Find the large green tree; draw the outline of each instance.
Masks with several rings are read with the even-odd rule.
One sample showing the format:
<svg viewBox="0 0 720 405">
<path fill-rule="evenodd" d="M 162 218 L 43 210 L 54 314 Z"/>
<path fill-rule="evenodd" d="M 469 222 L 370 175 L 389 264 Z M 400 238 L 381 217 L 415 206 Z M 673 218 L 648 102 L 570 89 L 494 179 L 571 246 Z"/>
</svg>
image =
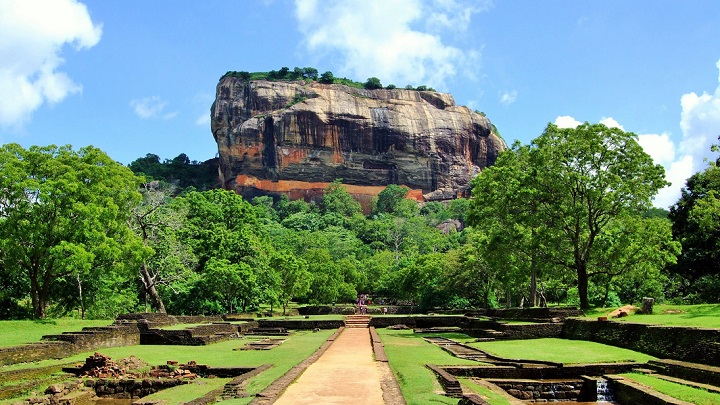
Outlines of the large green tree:
<svg viewBox="0 0 720 405">
<path fill-rule="evenodd" d="M 142 238 L 144 246 L 150 251 L 140 266 L 139 277 L 145 294 L 156 312 L 166 312 L 163 300 L 158 289 L 162 285 L 173 288 L 172 284 L 176 281 L 186 279 L 197 263 L 196 257 L 189 244 L 181 238 L 179 233 L 185 225 L 185 208 L 180 204 L 172 204 L 171 197 L 174 193 L 174 186 L 156 181 L 151 181 L 141 186 L 142 202 L 132 209 L 133 220 L 131 224 L 137 235 Z"/>
<path fill-rule="evenodd" d="M 513 203 L 513 217 L 531 232 L 530 245 L 546 245 L 544 261 L 571 271 L 575 274 L 581 309 L 589 308 L 588 283 L 591 277 L 602 270 L 596 264 L 605 252 L 596 244 L 614 219 L 624 216 L 641 215 L 650 205 L 651 199 L 666 183 L 662 166 L 654 164 L 651 157 L 639 145 L 635 134 L 600 124 L 585 123 L 575 128 L 560 128 L 552 124 L 525 149 L 513 150 L 505 153 L 522 153 L 524 165 L 520 165 L 513 159 L 500 159 L 486 172 L 507 171 L 502 179 L 482 174 L 475 180 L 475 188 L 481 191 L 487 187 L 483 184 L 489 178 L 496 182 L 500 179 L 505 193 L 518 193 L 522 198 L 504 198 L 496 203 L 486 200 L 479 192 L 475 193 L 475 211 L 492 204 L 505 212 L 509 209 L 501 204 Z M 505 170 L 506 161 L 511 161 L 513 168 Z"/>
<path fill-rule="evenodd" d="M 0 257 L 3 272 L 9 277 L 21 277 L 27 281 L 35 318 L 44 318 L 58 280 L 68 278 L 77 279 L 81 294 L 83 280 L 99 279 L 100 274 L 133 267 L 132 263 L 140 260 L 144 252 L 141 243 L 128 226 L 131 210 L 140 200 L 140 194 L 137 190 L 141 180 L 128 169 L 114 161 L 99 149 L 89 146 L 76 151 L 69 146 L 35 146 L 25 149 L 16 143 L 0 147 Z"/>
<path fill-rule="evenodd" d="M 720 283 L 720 158 L 714 162 L 709 162 L 708 167 L 703 171 L 696 173 L 687 180 L 680 198 L 670 209 L 669 219 L 673 222 L 672 229 L 674 236 L 682 243 L 682 253 L 672 270 L 683 277 L 686 281 L 686 294 L 700 294 L 703 300 L 717 300 Z M 714 146 L 713 151 L 719 151 L 718 146 Z"/>
</svg>

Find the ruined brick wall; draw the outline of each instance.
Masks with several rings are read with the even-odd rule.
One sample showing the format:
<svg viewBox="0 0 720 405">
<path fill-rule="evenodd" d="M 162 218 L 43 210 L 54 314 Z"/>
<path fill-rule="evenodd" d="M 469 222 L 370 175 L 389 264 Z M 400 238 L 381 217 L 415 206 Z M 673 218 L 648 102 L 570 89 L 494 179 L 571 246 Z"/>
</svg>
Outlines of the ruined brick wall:
<svg viewBox="0 0 720 405">
<path fill-rule="evenodd" d="M 0 366 L 49 359 L 60 359 L 74 354 L 74 347 L 71 343 L 65 342 L 43 342 L 11 347 L 0 348 Z"/>
<path fill-rule="evenodd" d="M 608 374 L 619 374 L 629 372 L 634 368 L 637 368 L 638 364 L 634 363 L 613 363 L 579 364 L 563 365 L 563 367 L 551 366 L 544 367 L 540 366 L 521 368 L 514 366 L 442 366 L 442 369 L 455 376 L 462 377 L 473 377 L 487 379 L 491 378 L 518 379 L 550 379 L 575 378 L 580 375 L 598 376 Z"/>
<path fill-rule="evenodd" d="M 373 317 L 370 321 L 369 325 L 378 328 L 383 328 L 395 325 L 405 325 L 411 328 L 450 327 L 455 327 L 468 328 L 472 321 L 471 318 L 460 316 L 427 315 L 425 316 L 389 317 Z"/>
<path fill-rule="evenodd" d="M 658 357 L 712 365 L 720 364 L 720 329 L 709 329 L 663 326 L 659 326 L 622 322 L 592 321 L 576 319 L 568 319 L 563 323 L 562 338 L 592 341 L 630 349 Z"/>
<path fill-rule="evenodd" d="M 530 321 L 544 319 L 558 318 L 563 319 L 576 316 L 582 316 L 583 312 L 577 308 L 571 307 L 532 307 L 530 308 L 490 308 L 477 310 L 468 312 L 467 316 L 484 316 L 510 320 L 525 320 Z"/>
<path fill-rule="evenodd" d="M 525 339 L 548 338 L 558 338 L 562 335 L 563 323 L 537 323 L 535 324 L 502 324 L 496 329 L 504 333 L 501 339 Z"/>
<path fill-rule="evenodd" d="M 223 320 L 222 316 L 214 316 L 196 315 L 192 316 L 186 315 L 173 315 L 176 320 L 180 323 L 193 324 L 203 323 L 218 322 L 222 322 Z"/>
<path fill-rule="evenodd" d="M 356 313 L 357 306 L 345 305 L 347 306 L 307 306 L 298 308 L 299 315 L 327 315 L 331 314 L 338 315 L 351 315 Z M 418 306 L 404 306 L 385 306 L 388 314 L 396 315 L 397 314 L 421 314 Z M 367 307 L 367 313 L 372 315 L 374 314 L 378 315 L 382 314 L 382 307 Z"/>
<path fill-rule="evenodd" d="M 0 365 L 6 365 L 48 359 L 58 359 L 67 357 L 75 354 L 100 348 L 115 347 L 140 344 L 140 334 L 132 328 L 116 327 L 102 327 L 100 328 L 84 328 L 82 332 L 68 333 L 44 336 L 42 342 L 5 348 L 0 348 Z"/>
<path fill-rule="evenodd" d="M 257 321 L 258 327 L 267 328 L 283 328 L 291 330 L 300 330 L 323 329 L 336 329 L 345 325 L 342 320 L 265 320 L 261 319 Z"/>
</svg>

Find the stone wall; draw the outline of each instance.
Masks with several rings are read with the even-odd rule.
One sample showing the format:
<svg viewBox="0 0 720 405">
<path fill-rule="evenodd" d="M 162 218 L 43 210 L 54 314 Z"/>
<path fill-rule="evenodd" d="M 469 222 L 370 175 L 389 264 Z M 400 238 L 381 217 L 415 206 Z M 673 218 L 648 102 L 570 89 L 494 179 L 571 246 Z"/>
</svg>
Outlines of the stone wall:
<svg viewBox="0 0 720 405">
<path fill-rule="evenodd" d="M 490 308 L 471 311 L 466 314 L 469 316 L 484 316 L 509 320 L 524 320 L 529 321 L 546 320 L 554 318 L 564 319 L 569 317 L 582 316 L 583 312 L 577 308 L 571 307 L 531 307 L 529 308 Z"/>
<path fill-rule="evenodd" d="M 637 351 L 658 357 L 711 365 L 720 364 L 720 329 L 709 329 L 663 326 L 659 326 L 622 322 L 600 321 L 592 321 L 577 319 L 568 319 L 563 323 L 562 338 L 592 341 L 625 348 Z"/>
<path fill-rule="evenodd" d="M 450 327 L 454 327 L 469 328 L 472 322 L 476 322 L 473 319 L 462 316 L 428 315 L 422 316 L 411 316 L 375 317 L 371 318 L 369 325 L 378 328 L 383 328 L 396 325 L 405 325 L 411 328 Z"/>
<path fill-rule="evenodd" d="M 298 308 L 299 315 L 327 315 L 331 314 L 340 315 L 352 315 L 356 313 L 357 306 L 345 305 L 347 306 L 307 306 Z M 415 306 L 401 305 L 403 306 L 391 306 L 389 305 L 384 307 L 387 309 L 387 314 L 395 315 L 400 314 L 402 315 L 407 314 L 420 314 L 419 307 Z M 378 315 L 382 314 L 382 307 L 367 307 L 367 313 L 373 315 Z"/>
<path fill-rule="evenodd" d="M 239 330 L 238 325 L 234 325 L 229 323 L 213 323 L 196 326 L 191 328 L 177 330 L 151 329 L 141 332 L 140 339 L 140 344 L 171 345 L 181 345 L 194 346 L 203 345 L 229 339 L 231 335 L 237 334 Z"/>
<path fill-rule="evenodd" d="M 146 328 L 155 328 L 174 325 L 180 322 L 173 316 L 162 313 L 130 313 L 128 314 L 122 314 L 117 316 L 114 325 L 123 325 L 134 324 L 141 329 Z"/>
<path fill-rule="evenodd" d="M 91 379 L 85 380 L 85 386 L 93 388 L 99 397 L 124 398 L 140 398 L 154 393 L 161 390 L 189 383 L 189 380 L 175 379 L 153 379 L 148 378 L 144 379 Z"/>
<path fill-rule="evenodd" d="M 577 400 L 581 395 L 584 381 L 579 379 L 558 382 L 535 380 L 516 380 L 512 381 L 502 380 L 487 380 L 498 386 L 514 397 L 525 401 L 542 402 L 549 402 Z"/>
<path fill-rule="evenodd" d="M 55 335 L 43 336 L 43 342 L 4 348 L 0 348 L 0 365 L 6 365 L 40 360 L 64 358 L 75 354 L 100 348 L 115 347 L 140 344 L 140 336 L 136 329 L 129 327 L 116 327 L 85 328 L 80 332 L 72 332 Z"/>
<path fill-rule="evenodd" d="M 608 374 L 619 374 L 629 372 L 634 368 L 637 368 L 640 364 L 632 362 L 625 363 L 613 363 L 579 364 L 565 365 L 561 367 L 547 366 L 544 367 L 539 365 L 533 367 L 519 368 L 515 366 L 442 366 L 442 369 L 455 376 L 468 377 L 473 377 L 487 379 L 553 379 L 576 378 L 581 375 L 596 376 Z"/>
<path fill-rule="evenodd" d="M 701 364 L 689 363 L 675 360 L 663 359 L 658 360 L 651 360 L 648 365 L 657 371 L 661 374 L 709 385 L 720 386 L 720 367 Z"/>
<path fill-rule="evenodd" d="M 656 391 L 646 386 L 618 376 L 608 376 L 608 381 L 615 400 L 619 403 L 626 404 L 661 405 L 685 405 L 689 403 L 674 398 Z"/>
<path fill-rule="evenodd" d="M 195 315 L 196 316 L 188 315 L 174 315 L 174 317 L 179 323 L 192 324 L 204 323 L 217 322 L 222 322 L 224 317 L 217 315 L 219 316 L 215 316 Z"/>
<path fill-rule="evenodd" d="M 300 330 L 323 329 L 336 329 L 345 325 L 343 320 L 270 320 L 260 319 L 257 321 L 258 327 L 265 328 L 283 328 L 291 330 Z"/>
<path fill-rule="evenodd" d="M 500 324 L 496 330 L 503 332 L 503 335 L 495 338 L 498 339 L 525 339 L 548 338 L 559 338 L 562 333 L 563 323 L 537 323 L 535 324 Z"/>
<path fill-rule="evenodd" d="M 0 348 L 0 366 L 49 359 L 60 359 L 74 354 L 74 347 L 71 343 L 65 342 L 42 342 L 18 346 Z"/>
</svg>

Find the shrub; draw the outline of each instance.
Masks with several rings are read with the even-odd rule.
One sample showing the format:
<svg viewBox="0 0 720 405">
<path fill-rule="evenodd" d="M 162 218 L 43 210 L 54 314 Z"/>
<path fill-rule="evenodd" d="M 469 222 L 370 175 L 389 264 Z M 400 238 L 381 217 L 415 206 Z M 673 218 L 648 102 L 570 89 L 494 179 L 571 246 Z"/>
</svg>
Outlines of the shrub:
<svg viewBox="0 0 720 405">
<path fill-rule="evenodd" d="M 320 77 L 318 82 L 326 84 L 330 84 L 334 83 L 334 76 L 332 72 L 328 71 L 326 71 Z"/>
<path fill-rule="evenodd" d="M 380 89 L 383 87 L 379 79 L 375 77 L 371 77 L 364 83 L 364 88 L 369 89 Z"/>
</svg>

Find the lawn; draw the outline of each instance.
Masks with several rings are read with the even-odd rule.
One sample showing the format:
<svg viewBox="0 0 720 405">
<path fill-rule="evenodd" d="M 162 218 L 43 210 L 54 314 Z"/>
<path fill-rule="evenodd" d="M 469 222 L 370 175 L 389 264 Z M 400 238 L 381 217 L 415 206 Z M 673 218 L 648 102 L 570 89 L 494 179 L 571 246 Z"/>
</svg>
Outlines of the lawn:
<svg viewBox="0 0 720 405">
<path fill-rule="evenodd" d="M 60 334 L 64 332 L 79 331 L 85 327 L 107 326 L 112 324 L 113 320 L 84 320 L 63 318 L 58 319 L 38 321 L 26 320 L 18 320 L 4 321 L 0 322 L 0 347 L 5 347 L 18 345 L 40 341 L 43 335 Z"/>
<path fill-rule="evenodd" d="M 165 364 L 169 359 L 184 363 L 193 360 L 200 364 L 205 364 L 218 367 L 241 366 L 258 366 L 264 364 L 274 364 L 271 368 L 252 379 L 247 387 L 247 392 L 253 396 L 317 350 L 335 330 L 322 330 L 318 332 L 304 331 L 297 331 L 290 335 L 284 343 L 272 350 L 250 351 L 235 350 L 256 339 L 235 339 L 205 346 L 177 346 L 143 345 L 107 348 L 95 350 L 116 359 L 133 355 L 152 365 Z M 213 389 L 214 383 L 208 380 L 202 380 L 198 383 L 162 391 L 162 398 L 178 398 L 191 399 L 199 397 Z M 87 352 L 59 360 L 46 360 L 39 362 L 0 367 L 0 372 L 15 369 L 37 367 L 72 362 L 81 362 L 93 352 Z M 242 398 L 238 403 L 244 403 Z"/>
<path fill-rule="evenodd" d="M 486 401 L 491 405 L 508 405 L 509 401 L 503 396 L 479 384 L 476 380 L 468 378 L 458 378 L 460 383 L 463 388 L 463 391 L 474 392 L 482 397 Z"/>
<path fill-rule="evenodd" d="M 414 334 L 412 330 L 400 330 L 378 329 L 377 331 L 382 341 L 389 360 L 390 365 L 397 379 L 404 397 L 409 405 L 418 404 L 457 404 L 458 399 L 446 397 L 437 393 L 443 390 L 433 372 L 424 365 L 426 364 L 451 365 L 479 365 L 480 363 L 455 357 L 435 345 L 424 341 L 421 335 Z M 436 336 L 450 337 L 447 334 L 432 334 Z M 457 337 L 457 333 L 452 336 Z"/>
<path fill-rule="evenodd" d="M 657 391 L 670 396 L 674 398 L 694 404 L 701 405 L 709 405 L 720 404 L 720 394 L 715 393 L 711 393 L 705 390 L 676 383 L 663 380 L 653 376 L 636 373 L 626 373 L 620 375 L 626 378 L 653 388 Z"/>
<path fill-rule="evenodd" d="M 647 315 L 641 314 L 637 314 L 626 317 L 611 319 L 615 321 L 628 322 L 674 326 L 684 326 L 704 328 L 720 328 L 720 304 L 701 304 L 697 305 L 655 305 L 653 309 L 653 314 Z M 600 309 L 595 309 L 586 312 L 586 318 L 591 319 L 597 319 L 598 316 L 604 316 L 616 308 L 602 308 Z"/>
<path fill-rule="evenodd" d="M 648 355 L 630 350 L 588 341 L 570 340 L 555 338 L 545 338 L 541 339 L 525 340 L 520 341 L 514 340 L 482 342 L 469 343 L 469 345 L 496 356 L 510 359 L 539 360 L 563 363 L 598 363 L 632 361 L 643 363 L 655 358 Z"/>
</svg>

